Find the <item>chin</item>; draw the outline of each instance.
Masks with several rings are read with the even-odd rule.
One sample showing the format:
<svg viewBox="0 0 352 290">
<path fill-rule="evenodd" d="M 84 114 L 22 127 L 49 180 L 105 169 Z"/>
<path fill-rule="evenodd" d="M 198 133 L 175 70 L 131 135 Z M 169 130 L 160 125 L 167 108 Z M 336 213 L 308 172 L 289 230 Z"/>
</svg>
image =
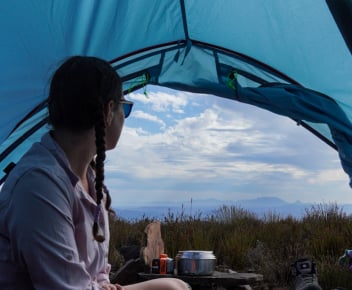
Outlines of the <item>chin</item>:
<svg viewBox="0 0 352 290">
<path fill-rule="evenodd" d="M 107 142 L 106 145 L 105 149 L 106 151 L 114 149 L 116 147 L 118 140 L 114 141 L 116 142 Z"/>
</svg>

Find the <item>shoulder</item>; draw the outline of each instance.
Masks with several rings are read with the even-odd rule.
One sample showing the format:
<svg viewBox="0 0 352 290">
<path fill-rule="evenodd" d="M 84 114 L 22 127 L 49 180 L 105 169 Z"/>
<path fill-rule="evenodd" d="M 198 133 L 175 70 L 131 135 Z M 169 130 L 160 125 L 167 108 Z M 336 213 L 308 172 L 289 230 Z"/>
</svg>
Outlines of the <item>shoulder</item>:
<svg viewBox="0 0 352 290">
<path fill-rule="evenodd" d="M 28 195 L 33 194 L 38 195 L 42 194 L 53 198 L 59 198 L 58 194 L 64 195 L 66 198 L 71 199 L 73 194 L 66 194 L 72 190 L 73 185 L 68 175 L 50 151 L 40 144 L 37 143 L 27 152 L 11 172 L 3 186 L 0 199 L 11 199 L 24 194 Z M 70 204 L 73 200 L 69 200 Z"/>
</svg>

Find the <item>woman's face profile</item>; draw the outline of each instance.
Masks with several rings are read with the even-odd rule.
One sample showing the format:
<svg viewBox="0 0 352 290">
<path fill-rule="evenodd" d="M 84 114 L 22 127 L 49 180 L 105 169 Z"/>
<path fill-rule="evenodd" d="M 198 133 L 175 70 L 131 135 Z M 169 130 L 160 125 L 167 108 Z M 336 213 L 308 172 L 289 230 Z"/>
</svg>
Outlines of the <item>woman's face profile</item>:
<svg viewBox="0 0 352 290">
<path fill-rule="evenodd" d="M 108 104 L 110 107 L 111 112 L 107 112 L 109 113 L 106 129 L 105 135 L 106 141 L 105 139 L 106 145 L 106 150 L 110 150 L 115 148 L 120 137 L 124 123 L 125 118 L 123 108 L 123 104 L 118 101 L 116 102 L 111 101 L 111 105 Z"/>
</svg>

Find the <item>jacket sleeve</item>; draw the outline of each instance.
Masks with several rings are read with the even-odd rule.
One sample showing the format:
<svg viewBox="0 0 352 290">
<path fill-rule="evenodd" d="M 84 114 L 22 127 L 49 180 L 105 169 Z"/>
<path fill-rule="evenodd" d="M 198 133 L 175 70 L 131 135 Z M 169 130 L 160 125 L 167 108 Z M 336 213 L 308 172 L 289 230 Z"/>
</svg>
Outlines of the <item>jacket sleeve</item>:
<svg viewBox="0 0 352 290">
<path fill-rule="evenodd" d="M 106 283 L 110 283 L 110 281 L 109 274 L 111 269 L 111 265 L 109 264 L 107 264 L 105 268 L 106 269 L 102 269 L 104 270 L 98 274 L 98 278 L 97 278 L 99 285 L 102 285 Z"/>
<path fill-rule="evenodd" d="M 11 205 L 12 209 L 8 222 L 14 257 L 22 267 L 27 269 L 35 289 L 40 290 L 54 289 L 69 290 L 87 289 L 94 290 L 100 289 L 98 281 L 92 279 L 86 269 L 84 262 L 80 261 L 74 233 L 75 230 L 72 217 L 72 206 L 73 201 L 72 190 L 68 192 L 68 185 L 60 182 L 59 177 L 53 178 L 45 171 L 35 170 L 27 173 L 19 179 L 12 193 Z"/>
</svg>

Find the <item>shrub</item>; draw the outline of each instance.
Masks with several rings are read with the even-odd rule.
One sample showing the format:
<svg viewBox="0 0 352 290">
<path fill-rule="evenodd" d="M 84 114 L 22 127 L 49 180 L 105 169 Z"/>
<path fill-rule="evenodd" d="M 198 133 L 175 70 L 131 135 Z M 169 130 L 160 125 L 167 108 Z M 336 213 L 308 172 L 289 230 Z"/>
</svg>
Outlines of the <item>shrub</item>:
<svg viewBox="0 0 352 290">
<path fill-rule="evenodd" d="M 338 286 L 346 287 L 350 284 L 352 274 L 339 268 L 337 261 L 347 247 L 352 249 L 352 229 L 351 216 L 346 215 L 336 204 L 319 204 L 307 209 L 302 219 L 296 219 L 289 216 L 284 218 L 272 212 L 268 212 L 262 220 L 250 212 L 239 207 L 223 205 L 208 216 L 203 216 L 200 212 L 192 216 L 187 214 L 183 211 L 177 215 L 169 211 L 161 222 L 161 229 L 166 251 L 170 257 L 175 257 L 179 250 L 212 250 L 217 258 L 217 265 L 237 271 L 253 270 L 264 275 L 265 282 L 269 285 L 288 286 L 290 278 L 290 264 L 297 259 L 304 257 L 312 258 L 317 264 L 319 282 L 323 289 L 331 289 Z M 144 245 L 144 229 L 153 219 L 144 216 L 141 220 L 127 221 L 115 218 L 111 220 L 111 248 L 109 258 L 114 264 L 122 263 L 115 250 L 124 245 Z"/>
</svg>

